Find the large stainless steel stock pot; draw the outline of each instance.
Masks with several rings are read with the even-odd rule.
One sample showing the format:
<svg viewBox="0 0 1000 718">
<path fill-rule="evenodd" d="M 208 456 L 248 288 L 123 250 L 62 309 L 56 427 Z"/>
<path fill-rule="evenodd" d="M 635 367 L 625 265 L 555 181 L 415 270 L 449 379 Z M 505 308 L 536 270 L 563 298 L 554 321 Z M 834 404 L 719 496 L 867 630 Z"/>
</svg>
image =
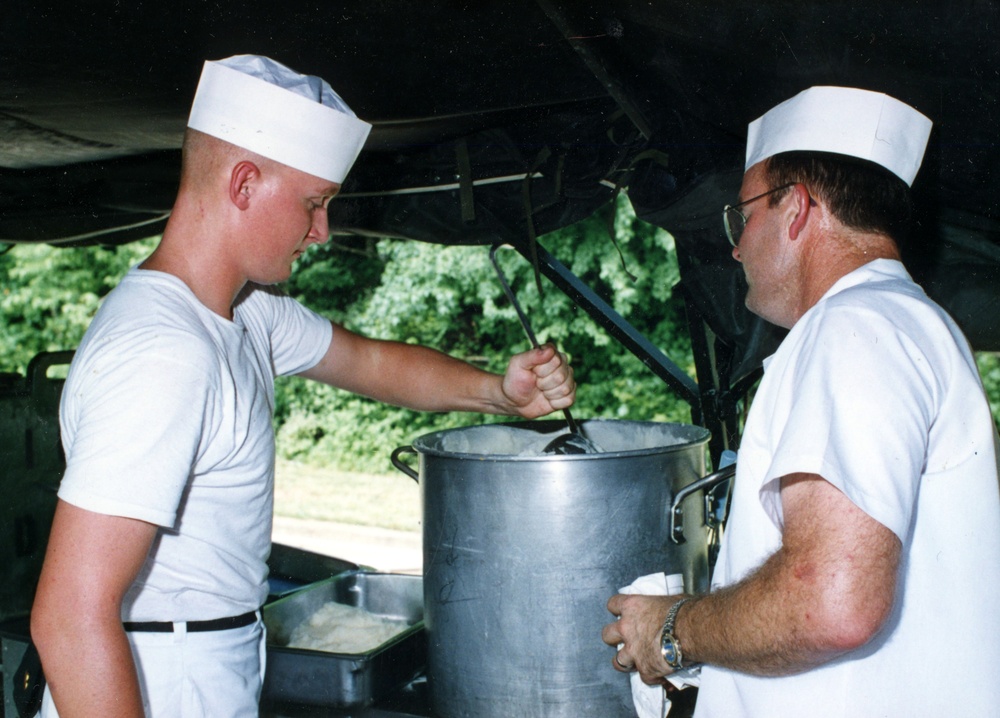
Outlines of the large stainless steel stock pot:
<svg viewBox="0 0 1000 718">
<path fill-rule="evenodd" d="M 433 715 L 444 718 L 635 716 L 628 677 L 611 669 L 612 651 L 600 641 L 601 627 L 610 620 L 606 600 L 640 576 L 656 572 L 683 573 L 688 591 L 705 590 L 708 582 L 707 533 L 701 495 L 692 493 L 677 506 L 684 514 L 682 543 L 671 539 L 671 506 L 678 492 L 704 475 L 708 430 L 685 424 L 597 420 L 582 422 L 583 430 L 603 451 L 597 454 L 545 455 L 541 451 L 566 424 L 554 420 L 477 426 L 427 434 L 393 452 L 393 464 L 420 482 L 423 508 L 424 618 L 429 640 L 428 677 Z M 419 456 L 418 473 L 402 460 L 407 453 Z"/>
</svg>

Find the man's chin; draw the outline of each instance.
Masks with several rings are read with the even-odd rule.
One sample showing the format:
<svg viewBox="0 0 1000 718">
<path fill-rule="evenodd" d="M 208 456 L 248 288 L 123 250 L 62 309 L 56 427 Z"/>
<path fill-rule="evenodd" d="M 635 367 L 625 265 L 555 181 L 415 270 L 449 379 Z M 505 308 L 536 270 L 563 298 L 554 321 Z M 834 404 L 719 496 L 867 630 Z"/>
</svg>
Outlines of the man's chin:
<svg viewBox="0 0 1000 718">
<path fill-rule="evenodd" d="M 762 307 L 754 295 L 753 291 L 749 290 L 746 296 L 744 304 L 749 311 L 754 315 L 769 321 L 765 307 Z"/>
<path fill-rule="evenodd" d="M 286 281 L 290 278 L 291 272 L 291 266 L 286 271 L 273 273 L 256 277 L 251 277 L 249 281 L 262 286 L 272 286 Z"/>
</svg>

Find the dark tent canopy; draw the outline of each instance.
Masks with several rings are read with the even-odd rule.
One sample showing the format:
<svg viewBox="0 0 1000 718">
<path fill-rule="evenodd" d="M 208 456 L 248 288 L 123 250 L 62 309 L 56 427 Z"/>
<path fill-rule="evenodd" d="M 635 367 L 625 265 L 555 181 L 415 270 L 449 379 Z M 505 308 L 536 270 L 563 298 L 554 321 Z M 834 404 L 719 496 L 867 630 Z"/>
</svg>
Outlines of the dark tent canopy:
<svg viewBox="0 0 1000 718">
<path fill-rule="evenodd" d="M 298 4 L 181 0 L 171 3 L 82 2 L 71 5 L 40 2 L 6 13 L 0 33 L 0 243 L 116 244 L 161 232 L 177 186 L 181 134 L 203 60 L 249 52 L 269 55 L 301 71 L 326 77 L 359 115 L 375 124 L 370 140 L 330 214 L 334 230 L 449 244 L 509 242 L 530 254 L 533 237 L 584 218 L 624 188 L 640 217 L 674 233 L 699 357 L 698 387 L 664 366 L 656 348 L 633 336 L 541 249 L 540 269 L 620 337 L 696 407 L 696 420 L 724 421 L 780 333 L 743 309 L 743 280 L 721 230 L 721 207 L 736 196 L 741 176 L 746 123 L 811 84 L 851 85 L 886 92 L 918 108 L 935 122 L 928 153 L 914 187 L 919 209 L 918 232 L 904 254 L 912 274 L 959 320 L 977 350 L 1000 350 L 1000 322 L 995 320 L 1000 292 L 1000 103 L 1000 43 L 996 41 L 1000 8 L 994 2 L 943 0 L 896 3 L 754 1 L 709 4 L 687 0 L 504 0 L 500 2 L 369 2 Z"/>
</svg>

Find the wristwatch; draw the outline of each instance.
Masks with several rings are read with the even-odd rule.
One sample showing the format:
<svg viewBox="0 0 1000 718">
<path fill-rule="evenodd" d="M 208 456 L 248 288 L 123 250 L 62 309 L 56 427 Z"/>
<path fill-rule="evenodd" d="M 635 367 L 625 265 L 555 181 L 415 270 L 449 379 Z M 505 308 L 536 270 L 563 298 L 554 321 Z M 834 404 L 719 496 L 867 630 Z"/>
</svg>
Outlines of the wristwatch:
<svg viewBox="0 0 1000 718">
<path fill-rule="evenodd" d="M 676 617 L 681 606 L 693 598 L 689 597 L 675 602 L 669 610 L 662 629 L 661 638 L 661 655 L 674 672 L 682 668 L 683 656 L 680 641 L 673 634 Z"/>
</svg>

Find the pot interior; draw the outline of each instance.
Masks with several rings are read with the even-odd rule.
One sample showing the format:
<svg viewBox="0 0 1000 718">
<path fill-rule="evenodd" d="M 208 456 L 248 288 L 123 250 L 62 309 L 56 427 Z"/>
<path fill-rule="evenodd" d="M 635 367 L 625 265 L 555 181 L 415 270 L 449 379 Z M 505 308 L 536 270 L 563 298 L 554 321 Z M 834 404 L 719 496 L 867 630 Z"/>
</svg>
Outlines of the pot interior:
<svg viewBox="0 0 1000 718">
<path fill-rule="evenodd" d="M 512 460 L 592 460 L 632 454 L 652 453 L 682 449 L 708 440 L 710 433 L 703 427 L 677 423 L 604 420 L 591 420 L 579 422 L 585 435 L 603 450 L 598 454 L 573 454 L 559 455 L 543 454 L 543 450 L 555 436 L 568 432 L 565 422 L 553 420 L 482 425 L 436 432 L 422 436 L 413 442 L 414 449 L 422 453 L 440 456 L 456 456 Z"/>
</svg>

